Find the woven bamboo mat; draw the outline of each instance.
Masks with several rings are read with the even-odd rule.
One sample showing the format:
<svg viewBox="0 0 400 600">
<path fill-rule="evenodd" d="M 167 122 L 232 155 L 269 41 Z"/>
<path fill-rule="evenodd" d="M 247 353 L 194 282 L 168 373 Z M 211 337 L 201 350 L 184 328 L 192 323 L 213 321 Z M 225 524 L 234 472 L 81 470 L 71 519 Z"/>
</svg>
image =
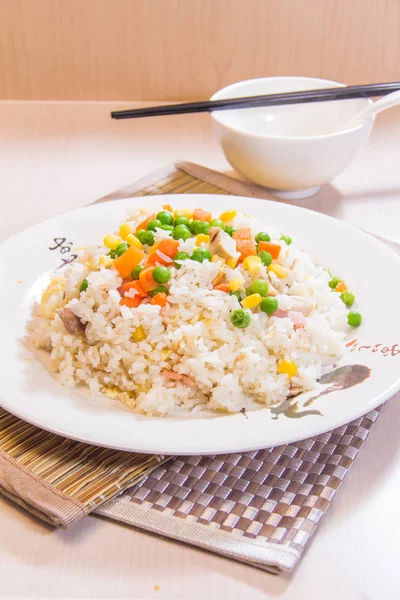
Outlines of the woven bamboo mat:
<svg viewBox="0 0 400 600">
<path fill-rule="evenodd" d="M 296 564 L 352 464 L 379 414 L 378 409 L 344 427 L 302 442 L 248 453 L 206 457 L 193 456 L 174 458 L 138 455 L 109 450 L 70 441 L 27 424 L 0 409 L 0 490 L 35 515 L 62 528 L 91 512 L 185 542 L 275 573 L 291 570 Z M 192 193 L 232 194 L 268 198 L 266 191 L 253 184 L 244 183 L 197 165 L 181 161 L 98 200 L 100 202 L 145 195 Z"/>
<path fill-rule="evenodd" d="M 129 453 L 100 448 L 72 441 L 50 433 L 28 424 L 0 408 L 0 491 L 14 501 L 38 517 L 61 528 L 67 527 L 148 474 L 164 461 L 164 457 Z"/>
</svg>

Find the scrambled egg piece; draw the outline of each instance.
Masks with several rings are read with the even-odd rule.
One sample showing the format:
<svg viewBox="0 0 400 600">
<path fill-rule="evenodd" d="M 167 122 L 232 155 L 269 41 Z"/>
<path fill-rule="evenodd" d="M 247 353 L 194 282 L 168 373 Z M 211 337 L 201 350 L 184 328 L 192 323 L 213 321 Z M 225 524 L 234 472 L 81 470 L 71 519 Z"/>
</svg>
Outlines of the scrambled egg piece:
<svg viewBox="0 0 400 600">
<path fill-rule="evenodd" d="M 63 291 L 65 287 L 66 280 L 63 276 L 59 278 L 54 278 L 49 284 L 45 290 L 42 295 L 41 302 L 41 311 L 44 316 L 48 317 L 52 317 L 55 313 L 57 307 L 47 307 L 47 304 L 51 297 L 56 294 Z"/>
</svg>

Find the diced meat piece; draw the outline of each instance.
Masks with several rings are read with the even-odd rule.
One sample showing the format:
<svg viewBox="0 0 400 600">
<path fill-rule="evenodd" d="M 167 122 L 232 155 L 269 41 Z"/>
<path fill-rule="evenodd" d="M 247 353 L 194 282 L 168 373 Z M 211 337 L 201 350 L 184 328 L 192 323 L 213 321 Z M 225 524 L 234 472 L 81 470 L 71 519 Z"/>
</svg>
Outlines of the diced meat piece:
<svg viewBox="0 0 400 600">
<path fill-rule="evenodd" d="M 298 311 L 286 310 L 278 309 L 271 315 L 278 318 L 290 318 L 293 323 L 294 329 L 299 329 L 297 328 L 304 327 L 307 323 L 307 319 L 304 314 Z"/>
<path fill-rule="evenodd" d="M 181 375 L 173 371 L 169 370 L 164 370 L 163 375 L 169 379 L 174 380 L 179 380 L 183 377 Z"/>
<path fill-rule="evenodd" d="M 301 296 L 297 296 L 289 296 L 291 300 L 290 310 L 302 313 L 306 317 L 312 313 L 314 307 L 312 303 Z"/>
<path fill-rule="evenodd" d="M 68 333 L 72 335 L 77 335 L 85 333 L 85 325 L 81 322 L 79 318 L 71 309 L 67 308 L 57 310 L 58 314 L 62 321 Z"/>
<path fill-rule="evenodd" d="M 288 313 L 288 317 L 292 320 L 294 328 L 295 329 L 297 329 L 303 327 L 307 324 L 307 319 L 303 314 L 303 313 L 296 311 L 289 311 Z"/>
<path fill-rule="evenodd" d="M 212 252 L 227 260 L 237 258 L 236 244 L 235 240 L 231 238 L 228 234 L 218 227 L 211 227 L 209 231 L 210 243 L 210 248 Z"/>
<path fill-rule="evenodd" d="M 273 316 L 279 318 L 288 318 L 288 310 L 283 310 L 278 308 L 271 316 Z"/>
<path fill-rule="evenodd" d="M 190 378 L 185 375 L 180 374 L 175 372 L 171 370 L 163 370 L 163 375 L 167 378 L 174 381 L 179 381 L 183 384 L 189 387 L 193 387 L 196 385 L 195 384 Z"/>
<path fill-rule="evenodd" d="M 190 378 L 185 375 L 182 375 L 182 383 L 187 386 L 190 387 L 194 387 L 195 385 L 195 384 Z"/>
</svg>

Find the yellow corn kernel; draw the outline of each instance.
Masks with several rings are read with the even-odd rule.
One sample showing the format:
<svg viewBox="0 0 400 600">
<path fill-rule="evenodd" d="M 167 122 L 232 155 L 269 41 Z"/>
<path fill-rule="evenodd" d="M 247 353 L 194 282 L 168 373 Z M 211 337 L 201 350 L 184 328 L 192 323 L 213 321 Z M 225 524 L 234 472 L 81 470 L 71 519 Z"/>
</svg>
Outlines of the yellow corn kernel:
<svg viewBox="0 0 400 600">
<path fill-rule="evenodd" d="M 176 208 L 173 215 L 175 220 L 178 216 L 184 216 L 189 219 L 192 219 L 193 217 L 193 209 L 187 208 Z"/>
<path fill-rule="evenodd" d="M 162 208 L 165 210 L 171 213 L 173 213 L 173 207 L 169 204 L 164 204 L 163 203 Z"/>
<path fill-rule="evenodd" d="M 213 254 L 211 258 L 211 262 L 214 263 L 219 262 L 221 261 L 224 265 L 225 261 L 225 260 L 217 255 L 218 254 Z"/>
<path fill-rule="evenodd" d="M 282 266 L 277 264 L 270 264 L 268 267 L 268 272 L 273 272 L 278 278 L 282 279 L 287 278 L 289 274 L 289 270 Z"/>
<path fill-rule="evenodd" d="M 219 219 L 224 222 L 228 222 L 234 219 L 237 215 L 237 211 L 233 209 L 230 209 L 220 214 Z"/>
<path fill-rule="evenodd" d="M 125 241 L 130 245 L 128 246 L 133 246 L 139 248 L 140 250 L 143 246 L 143 245 L 138 238 L 134 235 L 130 233 L 126 236 Z"/>
<path fill-rule="evenodd" d="M 241 289 L 243 289 L 244 285 L 243 286 L 244 282 L 243 279 L 239 278 L 234 278 L 228 284 L 230 291 L 237 291 Z"/>
<path fill-rule="evenodd" d="M 262 300 L 261 294 L 255 293 L 248 296 L 244 299 L 243 299 L 241 303 L 243 307 L 243 308 L 248 309 L 254 308 L 260 304 Z"/>
<path fill-rule="evenodd" d="M 205 243 L 209 243 L 210 239 L 209 235 L 203 234 L 200 234 L 196 235 L 196 245 L 199 246 L 204 242 Z"/>
<path fill-rule="evenodd" d="M 98 263 L 100 267 L 108 268 L 113 265 L 113 258 L 112 260 L 109 256 L 103 255 L 102 254 L 99 258 Z"/>
<path fill-rule="evenodd" d="M 133 332 L 132 337 L 135 342 L 139 342 L 145 340 L 147 336 L 142 326 L 138 326 Z"/>
<path fill-rule="evenodd" d="M 119 244 L 123 241 L 121 237 L 113 234 L 108 234 L 104 239 L 104 245 L 111 250 L 112 250 L 116 249 Z"/>
<path fill-rule="evenodd" d="M 235 269 L 236 265 L 237 265 L 238 259 L 236 258 L 231 258 L 233 259 L 228 259 L 226 262 L 227 266 L 231 268 L 231 269 Z"/>
<path fill-rule="evenodd" d="M 262 263 L 261 259 L 257 256 L 247 256 L 243 261 L 243 266 L 252 274 L 250 275 L 256 276 L 260 275 L 262 267 Z"/>
<path fill-rule="evenodd" d="M 277 367 L 278 373 L 283 374 L 287 374 L 289 378 L 293 377 L 297 374 L 298 370 L 296 363 L 292 361 L 280 360 Z"/>
<path fill-rule="evenodd" d="M 122 223 L 119 229 L 119 233 L 120 237 L 124 240 L 126 240 L 126 238 L 131 232 L 131 226 L 127 223 Z"/>
</svg>

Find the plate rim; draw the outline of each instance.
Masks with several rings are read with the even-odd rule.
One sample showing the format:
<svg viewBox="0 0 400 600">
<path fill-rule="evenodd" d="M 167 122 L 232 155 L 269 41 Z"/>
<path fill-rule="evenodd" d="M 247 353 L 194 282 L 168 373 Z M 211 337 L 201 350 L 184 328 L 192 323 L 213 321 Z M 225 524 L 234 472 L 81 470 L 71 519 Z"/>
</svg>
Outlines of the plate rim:
<svg viewBox="0 0 400 600">
<path fill-rule="evenodd" d="M 164 449 L 160 447 L 156 450 L 150 448 L 134 448 L 134 439 L 130 448 L 93 439 L 89 435 L 86 439 L 69 431 L 46 425 L 37 421 L 33 418 L 25 415 L 23 411 L 15 411 L 9 404 L 0 391 L 0 406 L 15 416 L 37 427 L 66 438 L 75 440 L 82 443 L 121 450 L 146 454 L 165 454 L 178 455 L 191 454 L 195 455 L 208 454 L 218 454 L 232 452 L 244 452 L 259 449 L 259 445 L 238 444 L 233 447 L 229 447 L 225 444 L 223 448 L 200 450 L 189 450 L 184 452 L 178 449 L 174 450 L 170 448 Z M 336 419 L 334 425 L 330 424 L 325 427 L 311 427 L 311 433 L 286 438 L 285 441 L 277 442 L 263 446 L 268 447 L 296 442 L 325 433 L 363 416 L 385 402 L 400 389 L 400 373 L 398 379 L 384 391 L 363 405 L 363 409 L 357 405 L 345 417 Z M 380 240 L 351 224 L 331 216 L 304 207 L 253 197 L 231 195 L 235 202 L 242 199 L 265 203 L 271 203 L 281 209 L 303 214 L 312 213 L 314 218 L 327 220 L 351 231 L 355 231 L 369 243 L 374 245 L 397 262 L 400 270 L 400 257 L 395 251 Z M 73 215 L 99 208 L 105 204 L 94 204 L 89 205 L 60 213 L 38 222 L 9 237 L 0 244 L 0 253 L 8 245 L 23 235 L 35 230 L 38 226 L 44 226 L 65 215 Z M 171 202 L 175 198 L 179 198 L 180 201 L 186 197 L 190 197 L 192 203 L 197 198 L 222 198 L 217 194 L 161 194 L 150 197 L 155 202 L 168 198 Z M 110 201 L 114 206 L 126 207 L 127 202 L 139 203 L 145 199 L 149 200 L 149 196 L 135 196 L 130 198 Z M 266 407 L 259 410 L 270 410 Z M 116 215 L 124 209 L 120 211 L 116 210 Z"/>
</svg>

